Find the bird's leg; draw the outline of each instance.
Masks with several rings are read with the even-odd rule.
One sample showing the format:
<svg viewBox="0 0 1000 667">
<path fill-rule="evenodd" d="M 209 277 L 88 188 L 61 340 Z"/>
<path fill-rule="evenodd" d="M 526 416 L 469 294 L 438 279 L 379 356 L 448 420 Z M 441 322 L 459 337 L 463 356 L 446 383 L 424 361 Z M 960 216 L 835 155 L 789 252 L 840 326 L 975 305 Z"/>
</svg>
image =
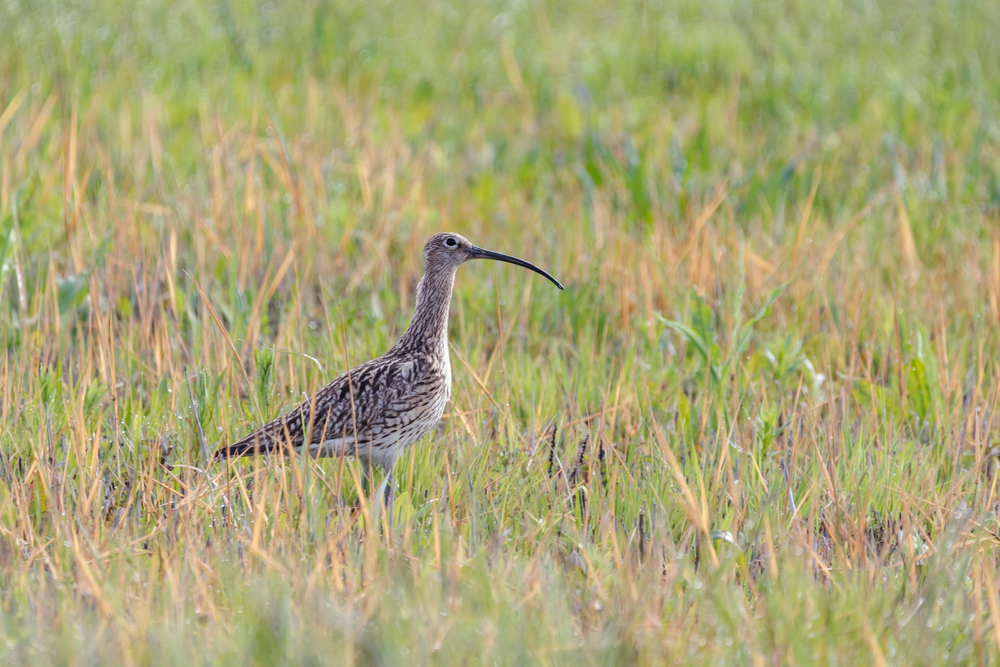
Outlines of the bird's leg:
<svg viewBox="0 0 1000 667">
<path fill-rule="evenodd" d="M 391 510 L 394 497 L 394 485 L 392 477 L 392 468 L 387 473 L 385 483 L 384 497 L 383 499 L 387 508 Z"/>
<path fill-rule="evenodd" d="M 362 479 L 361 492 L 365 498 L 369 498 L 371 483 L 371 473 L 368 467 L 364 467 L 362 474 Z"/>
<path fill-rule="evenodd" d="M 383 483 L 384 489 L 382 495 L 382 500 L 386 512 L 387 520 L 387 525 L 390 531 L 392 527 L 393 511 L 394 489 L 394 485 L 392 477 L 392 467 L 387 472 Z"/>
<path fill-rule="evenodd" d="M 372 491 L 372 483 L 373 471 L 368 469 L 362 479 L 364 497 L 372 504 L 372 517 L 376 524 L 384 512 L 388 512 L 386 519 L 386 524 L 391 531 L 392 525 L 392 513 L 394 494 L 394 487 L 392 477 L 392 469 L 388 470 L 384 479 L 376 491 Z M 359 497 L 356 508 L 360 509 L 361 498 Z"/>
</svg>

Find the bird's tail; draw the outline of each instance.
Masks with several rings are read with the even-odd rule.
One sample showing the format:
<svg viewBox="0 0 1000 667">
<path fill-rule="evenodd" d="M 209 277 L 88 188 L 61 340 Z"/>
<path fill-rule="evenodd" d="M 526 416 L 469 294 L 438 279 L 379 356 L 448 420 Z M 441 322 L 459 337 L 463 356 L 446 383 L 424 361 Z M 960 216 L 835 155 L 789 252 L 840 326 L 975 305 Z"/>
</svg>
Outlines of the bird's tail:
<svg viewBox="0 0 1000 667">
<path fill-rule="evenodd" d="M 255 455 L 259 454 L 268 453 L 274 449 L 274 444 L 272 439 L 255 432 L 235 443 L 220 448 L 215 451 L 213 455 L 213 460 L 220 460 L 230 458 L 236 458 Z"/>
</svg>

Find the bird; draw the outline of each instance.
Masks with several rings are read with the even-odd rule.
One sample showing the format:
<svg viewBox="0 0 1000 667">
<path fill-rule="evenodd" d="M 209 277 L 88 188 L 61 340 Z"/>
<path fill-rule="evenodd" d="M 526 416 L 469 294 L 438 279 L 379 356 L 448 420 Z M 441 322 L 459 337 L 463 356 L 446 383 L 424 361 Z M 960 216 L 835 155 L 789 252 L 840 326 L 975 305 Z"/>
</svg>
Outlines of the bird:
<svg viewBox="0 0 1000 667">
<path fill-rule="evenodd" d="M 392 498 L 391 472 L 401 453 L 436 427 L 451 396 L 452 375 L 448 341 L 449 308 L 458 267 L 472 259 L 489 259 L 517 265 L 542 275 L 562 291 L 565 287 L 549 273 L 523 259 L 478 247 L 456 232 L 445 232 L 432 235 L 423 249 L 424 274 L 418 284 L 414 312 L 408 327 L 396 343 L 384 354 L 338 376 L 308 399 L 284 414 L 235 442 L 217 449 L 214 455 L 215 460 L 282 451 L 287 454 L 307 451 L 312 457 L 357 456 L 368 471 L 377 465 L 386 472 L 386 502 Z"/>
</svg>

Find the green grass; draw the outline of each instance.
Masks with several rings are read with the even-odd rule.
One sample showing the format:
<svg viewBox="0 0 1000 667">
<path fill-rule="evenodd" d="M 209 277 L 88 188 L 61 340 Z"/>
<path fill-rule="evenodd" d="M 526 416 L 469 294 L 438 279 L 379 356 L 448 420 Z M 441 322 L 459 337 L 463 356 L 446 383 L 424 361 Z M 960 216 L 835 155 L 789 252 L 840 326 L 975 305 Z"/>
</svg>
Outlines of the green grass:
<svg viewBox="0 0 1000 667">
<path fill-rule="evenodd" d="M 0 649 L 4 662 L 116 663 L 609 664 L 894 664 L 995 663 L 1000 657 L 998 474 L 1000 467 L 1000 4 L 988 2 L 676 2 L 300 3 L 3 0 L 0 9 Z M 286 409 L 345 369 L 387 350 L 409 321 L 425 238 L 445 228 L 553 271 L 567 291 L 510 266 L 474 263 L 461 268 L 452 308 L 454 398 L 438 431 L 401 458 L 392 528 L 371 505 L 352 513 L 360 470 L 354 461 L 284 459 L 208 466 L 207 454 Z"/>
</svg>

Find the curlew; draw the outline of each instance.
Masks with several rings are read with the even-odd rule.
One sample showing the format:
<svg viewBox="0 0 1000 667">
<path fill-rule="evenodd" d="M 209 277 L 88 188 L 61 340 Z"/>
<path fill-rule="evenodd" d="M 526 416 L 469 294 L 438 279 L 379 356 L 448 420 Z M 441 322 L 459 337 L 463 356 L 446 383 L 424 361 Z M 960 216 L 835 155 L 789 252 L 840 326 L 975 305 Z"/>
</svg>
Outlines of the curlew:
<svg viewBox="0 0 1000 667">
<path fill-rule="evenodd" d="M 448 346 L 449 307 L 458 266 L 472 259 L 493 259 L 527 268 L 547 278 L 561 290 L 563 286 L 550 274 L 525 260 L 476 247 L 459 234 L 449 232 L 433 235 L 424 247 L 425 272 L 418 285 L 415 309 L 409 326 L 397 343 L 386 353 L 339 376 L 297 407 L 234 443 L 216 450 L 215 458 L 236 457 L 276 451 L 299 452 L 306 448 L 311 456 L 356 455 L 368 467 L 373 464 L 383 468 L 389 476 L 400 453 L 432 430 L 439 421 L 450 398 L 452 377 Z M 386 483 L 386 500 L 391 496 L 391 481 Z"/>
</svg>

